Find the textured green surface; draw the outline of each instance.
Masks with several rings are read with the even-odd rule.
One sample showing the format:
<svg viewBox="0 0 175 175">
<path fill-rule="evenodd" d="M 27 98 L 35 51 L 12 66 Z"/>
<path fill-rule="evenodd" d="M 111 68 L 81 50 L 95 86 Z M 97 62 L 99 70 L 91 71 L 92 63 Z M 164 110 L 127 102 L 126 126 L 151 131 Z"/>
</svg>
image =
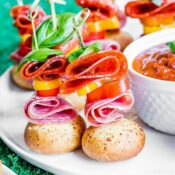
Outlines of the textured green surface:
<svg viewBox="0 0 175 175">
<path fill-rule="evenodd" d="M 9 59 L 9 57 L 10 53 L 16 49 L 17 49 L 19 40 L 19 35 L 18 37 L 17 29 L 12 26 L 12 20 L 9 14 L 11 7 L 16 4 L 16 0 L 10 0 L 8 1 L 4 0 L 0 0 L 0 76 L 12 63 Z M 33 166 L 22 159 L 13 152 L 0 140 L 0 160 L 7 166 L 13 170 L 16 174 L 23 175 L 49 175 L 50 173 L 45 172 L 42 170 Z M 78 12 L 79 8 L 74 4 L 76 3 L 72 0 L 67 0 L 67 5 L 65 6 L 55 6 L 57 7 L 57 11 L 58 13 L 66 11 Z M 50 8 L 45 0 L 41 0 L 41 5 L 45 10 L 48 14 L 50 10 Z M 32 0 L 28 0 L 24 1 L 25 4 L 30 3 L 32 3 Z"/>
<path fill-rule="evenodd" d="M 51 175 L 51 173 L 46 172 L 38 168 L 33 166 L 26 162 L 18 156 L 13 152 L 0 140 L 0 160 L 2 160 L 3 164 L 5 164 L 7 166 L 17 174 L 20 175 Z"/>
</svg>

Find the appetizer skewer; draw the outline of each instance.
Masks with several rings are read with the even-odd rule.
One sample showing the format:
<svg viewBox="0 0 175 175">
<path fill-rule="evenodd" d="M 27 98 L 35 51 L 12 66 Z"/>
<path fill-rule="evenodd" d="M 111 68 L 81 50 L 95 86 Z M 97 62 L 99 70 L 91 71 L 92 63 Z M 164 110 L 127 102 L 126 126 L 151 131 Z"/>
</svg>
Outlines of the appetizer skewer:
<svg viewBox="0 0 175 175">
<path fill-rule="evenodd" d="M 153 0 L 143 1 L 139 0 L 137 1 L 132 1 L 127 4 L 125 10 L 127 15 L 133 18 L 139 18 L 144 27 L 144 34 L 148 34 L 154 32 L 165 29 L 175 27 L 175 2 L 174 0 L 168 1 L 170 0 L 161 0 L 155 1 L 157 0 Z"/>
<path fill-rule="evenodd" d="M 67 93 L 71 93 L 74 91 L 80 91 L 80 88 L 84 90 L 82 94 L 87 94 L 87 98 L 86 105 L 84 111 L 87 120 L 90 126 L 85 132 L 82 139 L 82 147 L 85 153 L 90 157 L 97 160 L 102 161 L 113 161 L 127 159 L 137 155 L 142 149 L 144 145 L 145 138 L 143 130 L 134 122 L 124 118 L 131 109 L 133 105 L 134 101 L 132 93 L 130 89 L 129 80 L 125 78 L 127 69 L 127 63 L 126 59 L 122 53 L 115 51 L 100 51 L 102 52 L 92 53 L 78 58 L 67 66 L 65 73 L 66 79 L 61 87 L 61 92 Z M 99 83 L 99 86 L 95 85 Z M 130 130 L 132 132 L 127 132 Z"/>
<path fill-rule="evenodd" d="M 77 4 L 84 8 L 86 7 L 90 9 L 91 10 L 91 14 L 88 19 L 86 23 L 87 26 L 90 32 L 92 32 L 92 34 L 100 32 L 105 32 L 108 30 L 118 29 L 122 27 L 125 23 L 126 22 L 126 18 L 125 16 L 119 9 L 114 2 L 110 1 L 100 1 L 80 0 L 76 0 Z"/>
<path fill-rule="evenodd" d="M 67 64 L 67 60 L 65 56 L 61 51 L 53 49 L 45 48 L 40 48 L 40 46 L 37 39 L 38 35 L 35 31 L 35 27 L 36 26 L 32 25 L 33 29 L 34 45 L 35 50 L 29 53 L 21 62 L 19 66 L 20 74 L 24 79 L 33 79 L 34 88 L 36 92 L 32 98 L 26 103 L 24 109 L 25 115 L 30 122 L 26 127 L 25 132 L 25 141 L 28 146 L 33 150 L 40 153 L 50 154 L 57 153 L 64 153 L 72 151 L 80 147 L 81 143 L 81 138 L 83 134 L 86 127 L 84 120 L 78 115 L 74 107 L 68 102 L 59 96 L 59 90 L 62 83 L 61 78 L 64 72 L 65 68 Z M 31 12 L 37 8 L 33 7 L 35 9 L 31 9 L 29 16 L 33 24 L 34 17 L 37 16 Z M 76 15 L 68 14 L 67 20 L 71 19 Z M 53 32 L 58 32 L 58 31 L 53 28 Z M 46 21 L 43 23 L 47 23 L 47 19 Z M 70 35 L 68 32 L 68 37 Z M 54 40 L 49 40 L 52 42 Z M 42 38 L 43 40 L 46 38 Z M 67 38 L 63 39 L 67 40 Z"/>
<path fill-rule="evenodd" d="M 19 63 L 32 49 L 32 33 L 33 33 L 32 29 L 32 25 L 30 20 L 28 17 L 28 13 L 30 9 L 30 5 L 23 5 L 23 3 L 22 1 L 18 1 L 18 5 L 12 8 L 10 13 L 14 20 L 13 24 L 18 30 L 21 40 L 19 44 L 19 48 L 10 55 L 11 59 L 15 61 L 15 64 L 11 72 L 11 76 L 13 81 L 20 87 L 27 89 L 33 89 L 31 81 L 27 81 L 20 78 L 19 74 L 17 72 L 17 67 Z M 44 11 L 40 8 L 39 7 L 37 14 L 36 19 L 35 17 L 34 24 L 36 28 L 46 17 L 46 15 Z"/>
<path fill-rule="evenodd" d="M 116 3 L 111 0 L 109 1 L 102 0 L 98 1 L 84 0 L 76 0 L 77 4 L 82 7 L 85 8 L 85 7 L 90 9 L 91 13 L 88 19 L 84 28 L 83 36 L 84 40 L 88 44 L 94 42 L 95 40 L 99 40 L 103 45 L 103 50 L 107 50 L 109 48 L 113 50 L 123 50 L 132 40 L 132 38 L 126 33 L 120 31 L 120 29 L 124 26 L 126 22 L 126 18 L 124 14 L 120 10 L 116 4 Z M 120 39 L 123 38 L 123 40 Z"/>
<path fill-rule="evenodd" d="M 19 6 L 15 6 L 12 8 L 10 13 L 14 20 L 14 26 L 17 28 L 21 38 L 21 41 L 19 45 L 19 49 L 16 52 L 12 53 L 11 58 L 16 60 L 18 62 L 28 53 L 31 51 L 31 43 L 32 39 L 31 39 L 33 31 L 32 30 L 32 25 L 30 20 L 28 17 L 28 13 L 30 9 L 30 5 L 17 5 Z M 36 19 L 35 17 L 34 24 L 36 28 L 44 19 L 45 19 L 46 15 L 44 11 L 40 8 L 39 7 L 37 14 Z"/>
<path fill-rule="evenodd" d="M 101 161 L 113 161 L 127 159 L 137 155 L 142 149 L 144 145 L 145 138 L 143 130 L 134 122 L 123 118 L 130 111 L 134 103 L 134 99 L 130 87 L 128 79 L 126 78 L 127 66 L 127 61 L 124 55 L 117 51 L 95 51 L 95 53 L 86 54 L 85 49 L 84 52 L 81 56 L 73 60 L 66 68 L 64 77 L 65 79 L 61 87 L 61 93 L 71 93 L 75 91 L 79 92 L 79 95 L 87 94 L 87 100 L 84 112 L 90 126 L 85 132 L 82 139 L 82 147 L 86 155 L 94 159 Z M 115 135 L 120 135 L 124 134 L 125 139 L 124 139 Z M 80 39 L 81 46 L 84 47 L 83 41 Z M 129 127 L 131 132 L 127 132 Z"/>
</svg>

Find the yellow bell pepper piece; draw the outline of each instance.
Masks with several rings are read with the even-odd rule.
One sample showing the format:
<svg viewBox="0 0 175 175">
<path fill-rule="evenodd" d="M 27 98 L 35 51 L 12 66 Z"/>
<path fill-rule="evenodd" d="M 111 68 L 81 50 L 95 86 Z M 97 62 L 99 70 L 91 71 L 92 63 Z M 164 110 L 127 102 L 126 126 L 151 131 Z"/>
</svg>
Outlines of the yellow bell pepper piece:
<svg viewBox="0 0 175 175">
<path fill-rule="evenodd" d="M 87 22 L 87 26 L 90 31 L 94 33 L 99 32 L 105 31 L 107 30 L 118 29 L 120 27 L 120 23 L 118 17 L 114 16 L 115 17 L 104 19 L 105 20 L 101 20 L 93 22 Z"/>
<path fill-rule="evenodd" d="M 165 25 L 169 25 L 173 23 L 174 21 L 175 20 L 173 15 L 155 15 L 153 16 L 148 17 L 141 19 L 140 19 L 142 24 L 146 26 L 156 26 Z"/>
<path fill-rule="evenodd" d="M 173 24 L 167 25 L 163 25 L 161 26 L 163 30 L 164 29 L 171 28 L 175 28 L 175 22 L 171 23 Z"/>
<path fill-rule="evenodd" d="M 86 86 L 78 90 L 77 93 L 79 96 L 82 96 L 87 94 L 93 91 L 99 87 L 102 86 L 103 83 L 101 82 L 93 82 L 91 83 L 90 83 Z"/>
<path fill-rule="evenodd" d="M 147 34 L 159 31 L 159 30 L 163 30 L 169 28 L 175 28 L 175 22 L 171 23 L 170 25 L 166 25 L 154 26 L 146 26 L 145 24 L 144 29 L 144 34 Z"/>
<path fill-rule="evenodd" d="M 144 34 L 147 34 L 152 33 L 158 31 L 162 29 L 160 26 L 144 26 Z"/>
<path fill-rule="evenodd" d="M 24 44 L 26 40 L 30 37 L 31 37 L 31 34 L 23 34 L 25 35 L 21 35 L 22 44 L 23 42 Z"/>
<path fill-rule="evenodd" d="M 62 82 L 60 78 L 54 80 L 46 81 L 42 81 L 36 78 L 35 80 L 34 78 L 33 85 L 33 86 L 36 91 L 49 90 L 54 89 L 60 87 L 61 83 Z"/>
</svg>

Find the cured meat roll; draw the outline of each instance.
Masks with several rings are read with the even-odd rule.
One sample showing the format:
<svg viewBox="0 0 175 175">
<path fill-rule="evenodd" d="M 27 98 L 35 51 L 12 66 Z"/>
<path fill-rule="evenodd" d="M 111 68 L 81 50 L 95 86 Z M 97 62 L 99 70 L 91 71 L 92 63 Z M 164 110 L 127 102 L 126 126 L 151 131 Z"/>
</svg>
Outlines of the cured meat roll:
<svg viewBox="0 0 175 175">
<path fill-rule="evenodd" d="M 160 3 L 153 1 L 143 1 L 139 0 L 137 1 L 132 1 L 127 4 L 125 8 L 126 15 L 131 17 L 140 19 L 141 22 L 144 26 L 144 34 L 147 34 L 158 31 L 163 29 L 175 27 L 175 2 L 174 0 L 168 1 L 170 0 L 161 1 L 161 3 Z"/>
</svg>

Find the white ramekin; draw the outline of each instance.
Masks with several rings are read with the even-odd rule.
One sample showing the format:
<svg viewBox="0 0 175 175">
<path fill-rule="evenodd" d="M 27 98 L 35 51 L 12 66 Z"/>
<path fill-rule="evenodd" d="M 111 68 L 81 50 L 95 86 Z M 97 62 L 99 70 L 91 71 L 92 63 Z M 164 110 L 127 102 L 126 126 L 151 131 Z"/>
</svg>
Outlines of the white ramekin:
<svg viewBox="0 0 175 175">
<path fill-rule="evenodd" d="M 135 107 L 138 114 L 142 120 L 150 126 L 160 131 L 171 134 L 175 135 L 175 82 L 171 81 L 167 81 L 155 79 L 148 77 L 142 75 L 133 70 L 132 64 L 134 59 L 143 51 L 157 45 L 171 41 L 175 40 L 175 29 L 168 29 L 166 30 L 147 35 L 137 40 L 132 43 L 125 49 L 124 53 L 128 60 L 129 72 L 129 76 L 131 83 L 133 92 L 135 99 Z"/>
</svg>

